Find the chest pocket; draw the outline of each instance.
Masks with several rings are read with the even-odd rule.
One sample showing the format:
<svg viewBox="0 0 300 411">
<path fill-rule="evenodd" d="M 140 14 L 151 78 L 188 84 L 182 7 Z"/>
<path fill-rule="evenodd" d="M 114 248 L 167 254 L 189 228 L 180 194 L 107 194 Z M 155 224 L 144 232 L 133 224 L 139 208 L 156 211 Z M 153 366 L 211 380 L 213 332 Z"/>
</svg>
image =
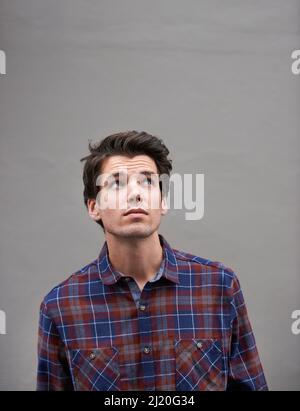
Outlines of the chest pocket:
<svg viewBox="0 0 300 411">
<path fill-rule="evenodd" d="M 91 391 L 113 391 L 120 390 L 119 385 L 119 380 L 120 376 L 118 362 L 118 352 L 117 347 L 109 346 L 92 349 L 77 349 L 69 351 L 69 355 L 74 385 L 75 390 L 82 391 L 86 390 Z"/>
<path fill-rule="evenodd" d="M 225 390 L 225 382 L 223 366 L 223 361 L 221 343 L 219 340 L 207 339 L 180 339 L 175 342 L 176 372 L 176 390 L 181 391 L 190 391 L 195 390 L 199 391 L 206 390 Z"/>
</svg>

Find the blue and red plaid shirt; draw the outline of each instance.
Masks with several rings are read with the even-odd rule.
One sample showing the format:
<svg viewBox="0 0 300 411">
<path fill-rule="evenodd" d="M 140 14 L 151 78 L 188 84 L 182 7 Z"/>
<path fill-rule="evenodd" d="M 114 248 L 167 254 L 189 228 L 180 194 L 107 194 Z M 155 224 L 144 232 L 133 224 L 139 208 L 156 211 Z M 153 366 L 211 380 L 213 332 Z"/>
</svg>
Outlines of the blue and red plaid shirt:
<svg viewBox="0 0 300 411">
<path fill-rule="evenodd" d="M 219 262 L 215 262 L 171 248 L 163 236 L 159 234 L 164 256 L 159 272 L 146 284 L 141 292 L 133 278 L 114 270 L 109 260 L 108 250 L 106 241 L 98 258 L 71 276 L 51 291 L 42 302 L 40 309 L 37 390 L 93 390 L 108 391 L 113 390 L 168 391 L 217 390 L 268 390 L 239 282 L 234 272 Z"/>
</svg>

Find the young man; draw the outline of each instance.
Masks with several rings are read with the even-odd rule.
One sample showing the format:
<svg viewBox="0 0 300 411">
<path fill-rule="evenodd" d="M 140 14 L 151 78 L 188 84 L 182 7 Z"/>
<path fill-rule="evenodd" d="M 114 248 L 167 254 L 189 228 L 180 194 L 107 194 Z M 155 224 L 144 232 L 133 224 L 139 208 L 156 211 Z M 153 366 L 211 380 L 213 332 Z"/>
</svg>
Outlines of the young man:
<svg viewBox="0 0 300 411">
<path fill-rule="evenodd" d="M 102 226 L 106 240 L 98 258 L 72 275 L 49 293 L 41 304 L 40 313 L 38 354 L 39 356 L 37 390 L 147 390 L 151 391 L 230 390 L 268 390 L 239 282 L 234 272 L 219 262 L 215 262 L 172 248 L 158 230 L 162 217 L 167 211 L 166 194 L 160 176 L 169 175 L 172 169 L 171 161 L 168 157 L 169 151 L 160 139 L 147 133 L 132 131 L 109 136 L 96 145 L 89 145 L 90 155 L 84 158 L 84 200 L 91 218 Z"/>
</svg>

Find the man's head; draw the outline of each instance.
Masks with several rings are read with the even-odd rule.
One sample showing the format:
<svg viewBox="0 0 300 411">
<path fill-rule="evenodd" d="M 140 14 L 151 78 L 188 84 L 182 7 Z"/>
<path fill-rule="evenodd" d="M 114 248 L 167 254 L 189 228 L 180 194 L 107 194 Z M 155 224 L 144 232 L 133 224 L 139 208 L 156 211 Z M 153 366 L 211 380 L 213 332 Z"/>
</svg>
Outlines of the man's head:
<svg viewBox="0 0 300 411">
<path fill-rule="evenodd" d="M 80 160 L 85 162 L 83 173 L 84 191 L 84 202 L 92 219 L 102 226 L 104 231 L 116 236 L 132 238 L 144 238 L 149 236 L 159 228 L 161 217 L 167 213 L 166 197 L 168 188 L 168 178 L 172 169 L 172 161 L 167 158 L 169 151 L 160 139 L 145 132 L 129 131 L 111 135 L 103 139 L 100 143 L 93 145 L 89 144 L 90 154 Z M 136 214 L 131 212 L 138 208 L 147 212 Z"/>
</svg>

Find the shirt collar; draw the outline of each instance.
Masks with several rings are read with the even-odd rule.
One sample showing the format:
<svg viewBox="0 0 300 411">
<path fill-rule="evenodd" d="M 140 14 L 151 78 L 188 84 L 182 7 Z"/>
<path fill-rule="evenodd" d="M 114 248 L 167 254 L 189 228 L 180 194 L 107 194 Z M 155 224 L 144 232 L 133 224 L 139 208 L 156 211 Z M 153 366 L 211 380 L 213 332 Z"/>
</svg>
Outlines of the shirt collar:
<svg viewBox="0 0 300 411">
<path fill-rule="evenodd" d="M 105 285 L 110 285 L 116 283 L 123 275 L 123 274 L 113 269 L 112 265 L 110 262 L 109 258 L 107 242 L 105 241 L 98 258 L 97 258 L 96 262 L 101 280 L 102 280 Z M 164 269 L 162 276 L 175 283 L 179 284 L 178 267 L 176 257 L 172 248 L 161 234 L 159 234 L 160 243 L 161 243 L 163 250 L 165 262 Z"/>
</svg>

